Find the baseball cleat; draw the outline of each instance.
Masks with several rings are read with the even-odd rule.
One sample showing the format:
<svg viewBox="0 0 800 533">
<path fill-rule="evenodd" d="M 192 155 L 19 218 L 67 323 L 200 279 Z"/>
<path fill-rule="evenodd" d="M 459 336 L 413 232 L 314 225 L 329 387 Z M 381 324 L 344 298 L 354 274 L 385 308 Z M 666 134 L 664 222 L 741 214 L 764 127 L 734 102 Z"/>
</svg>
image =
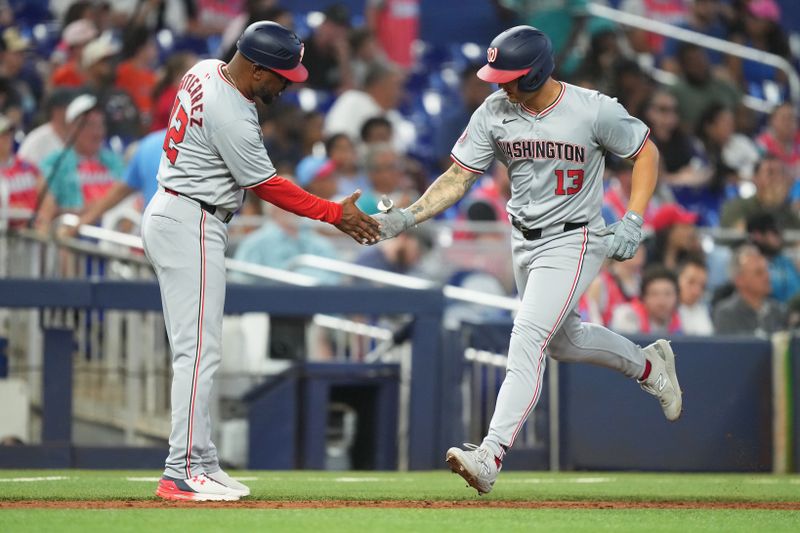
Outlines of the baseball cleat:
<svg viewBox="0 0 800 533">
<path fill-rule="evenodd" d="M 472 487 L 477 490 L 479 495 L 486 494 L 491 491 L 498 475 L 498 468 L 493 454 L 485 447 L 472 444 L 464 443 L 465 450 L 455 447 L 450 448 L 446 454 L 446 460 L 453 473 L 459 474 Z"/>
<path fill-rule="evenodd" d="M 664 339 L 660 339 L 643 349 L 644 355 L 651 364 L 650 375 L 643 381 L 639 382 L 642 389 L 652 395 L 658 398 L 665 416 L 670 421 L 675 421 L 680 417 L 682 410 L 682 393 L 677 378 L 674 353 L 669 342 Z"/>
<path fill-rule="evenodd" d="M 222 469 L 212 473 L 206 473 L 207 477 L 220 484 L 228 488 L 232 492 L 237 494 L 241 497 L 245 497 L 250 495 L 250 488 L 231 477 L 224 471 Z"/>
<path fill-rule="evenodd" d="M 188 479 L 180 479 L 163 476 L 159 482 L 156 494 L 159 497 L 167 500 L 180 501 L 238 501 L 240 496 L 227 487 L 211 479 L 205 474 L 200 474 Z"/>
</svg>

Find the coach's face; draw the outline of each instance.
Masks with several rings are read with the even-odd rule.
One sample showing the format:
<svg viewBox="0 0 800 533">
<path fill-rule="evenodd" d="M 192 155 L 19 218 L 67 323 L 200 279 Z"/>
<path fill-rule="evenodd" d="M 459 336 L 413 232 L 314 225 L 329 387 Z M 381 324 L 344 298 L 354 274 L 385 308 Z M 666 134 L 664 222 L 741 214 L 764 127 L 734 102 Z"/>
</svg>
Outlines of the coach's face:
<svg viewBox="0 0 800 533">
<path fill-rule="evenodd" d="M 288 79 L 270 70 L 254 65 L 252 74 L 253 78 L 253 90 L 254 96 L 262 100 L 264 104 L 269 104 L 277 98 L 291 83 Z"/>
</svg>

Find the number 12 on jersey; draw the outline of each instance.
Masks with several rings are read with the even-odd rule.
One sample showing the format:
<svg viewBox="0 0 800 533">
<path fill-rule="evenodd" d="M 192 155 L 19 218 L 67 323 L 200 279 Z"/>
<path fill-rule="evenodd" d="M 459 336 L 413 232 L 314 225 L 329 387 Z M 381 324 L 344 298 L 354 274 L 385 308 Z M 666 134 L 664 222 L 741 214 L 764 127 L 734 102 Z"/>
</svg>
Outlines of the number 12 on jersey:
<svg viewBox="0 0 800 533">
<path fill-rule="evenodd" d="M 555 193 L 557 195 L 573 195 L 580 191 L 582 187 L 584 179 L 584 169 L 572 169 L 566 171 L 566 184 L 565 181 L 565 170 L 555 170 L 557 181 Z"/>
<path fill-rule="evenodd" d="M 175 164 L 179 151 L 176 145 L 180 144 L 184 139 L 189 120 L 188 114 L 177 98 L 172 110 L 169 122 L 169 128 L 164 140 L 163 149 L 171 164 Z M 176 119 L 178 123 L 175 124 Z"/>
</svg>

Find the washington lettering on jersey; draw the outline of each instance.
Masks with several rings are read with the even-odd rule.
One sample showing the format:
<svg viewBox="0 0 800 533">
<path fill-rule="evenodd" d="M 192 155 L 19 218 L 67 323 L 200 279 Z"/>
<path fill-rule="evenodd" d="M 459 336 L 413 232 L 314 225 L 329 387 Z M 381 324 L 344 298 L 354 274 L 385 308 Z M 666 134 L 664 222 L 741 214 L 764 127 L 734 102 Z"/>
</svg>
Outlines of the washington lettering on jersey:
<svg viewBox="0 0 800 533">
<path fill-rule="evenodd" d="M 581 164 L 585 162 L 586 148 L 583 146 L 570 143 L 537 139 L 523 139 L 510 141 L 498 140 L 496 143 L 506 156 L 509 161 L 534 159 L 538 160 L 551 159 L 575 162 Z"/>
<path fill-rule="evenodd" d="M 621 158 L 635 158 L 646 142 L 649 131 L 646 125 L 631 115 L 616 100 L 597 92 L 560 82 L 561 92 L 551 105 L 536 114 L 520 104 L 510 102 L 503 90 L 496 91 L 474 112 L 462 137 L 454 144 L 451 155 L 454 162 L 470 172 L 484 173 L 495 160 L 507 166 L 510 180 L 511 197 L 506 206 L 507 212 L 525 226 L 531 228 L 543 228 L 585 220 L 592 230 L 605 226 L 601 215 L 605 156 L 610 152 Z"/>
</svg>

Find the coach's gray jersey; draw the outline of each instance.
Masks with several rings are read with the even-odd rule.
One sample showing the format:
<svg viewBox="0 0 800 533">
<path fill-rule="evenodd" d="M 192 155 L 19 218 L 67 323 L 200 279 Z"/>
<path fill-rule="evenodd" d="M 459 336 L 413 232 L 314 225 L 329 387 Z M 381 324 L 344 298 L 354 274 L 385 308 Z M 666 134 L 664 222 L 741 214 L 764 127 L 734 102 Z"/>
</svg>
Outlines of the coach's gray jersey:
<svg viewBox="0 0 800 533">
<path fill-rule="evenodd" d="M 186 73 L 182 80 L 171 115 L 158 174 L 158 180 L 163 186 L 212 205 L 235 211 L 241 206 L 244 188 L 253 187 L 274 176 L 276 172 L 263 144 L 255 103 L 248 99 L 224 77 L 222 70 L 223 62 L 216 60 L 205 60 L 199 62 Z"/>
<path fill-rule="evenodd" d="M 467 127 L 455 144 L 451 155 L 455 162 L 470 171 L 484 173 L 495 158 L 508 166 L 511 183 L 511 198 L 507 205 L 507 212 L 528 228 L 541 228 L 568 222 L 588 222 L 593 227 L 603 227 L 601 212 L 603 189 L 604 156 L 606 150 L 624 158 L 634 157 L 643 148 L 650 130 L 639 120 L 631 116 L 616 100 L 600 93 L 561 82 L 561 92 L 553 104 L 537 114 L 523 105 L 510 103 L 502 89 L 490 95 L 474 113 Z"/>
</svg>

